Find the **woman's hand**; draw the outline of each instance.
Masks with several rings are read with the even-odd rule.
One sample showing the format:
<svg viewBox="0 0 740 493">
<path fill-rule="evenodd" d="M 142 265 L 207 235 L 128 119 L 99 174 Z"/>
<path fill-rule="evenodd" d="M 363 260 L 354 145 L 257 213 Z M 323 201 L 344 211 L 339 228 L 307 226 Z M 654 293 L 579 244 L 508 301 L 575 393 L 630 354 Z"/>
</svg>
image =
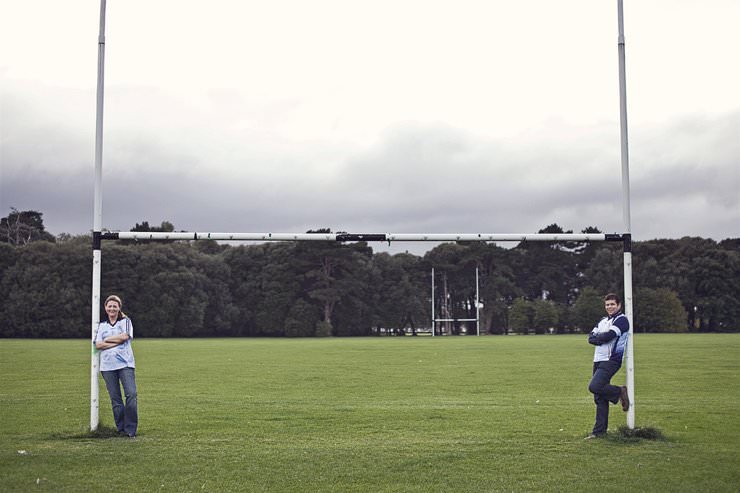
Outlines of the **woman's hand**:
<svg viewBox="0 0 740 493">
<path fill-rule="evenodd" d="M 103 341 L 100 341 L 96 342 L 95 347 L 99 350 L 105 350 L 110 349 L 114 347 L 116 347 L 121 344 L 120 343 L 116 343 Z"/>
<path fill-rule="evenodd" d="M 110 336 L 109 336 L 104 339 L 104 342 L 109 343 L 113 343 L 116 345 L 122 344 L 123 343 L 130 339 L 129 338 L 128 334 L 124 333 L 116 335 Z"/>
<path fill-rule="evenodd" d="M 113 348 L 118 346 L 129 340 L 128 334 L 124 333 L 120 334 L 106 337 L 103 341 L 96 342 L 96 348 L 100 350 L 104 350 Z"/>
</svg>

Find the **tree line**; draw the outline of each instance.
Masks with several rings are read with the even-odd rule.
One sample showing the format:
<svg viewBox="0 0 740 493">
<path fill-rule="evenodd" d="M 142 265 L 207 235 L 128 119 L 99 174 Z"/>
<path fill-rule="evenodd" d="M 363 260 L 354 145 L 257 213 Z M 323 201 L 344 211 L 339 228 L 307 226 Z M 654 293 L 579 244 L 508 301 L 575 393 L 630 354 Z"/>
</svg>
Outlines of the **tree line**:
<svg viewBox="0 0 740 493">
<path fill-rule="evenodd" d="M 423 255 L 377 253 L 365 242 L 284 242 L 232 246 L 201 240 L 174 242 L 105 242 L 103 247 L 101 294 L 117 293 L 124 299 L 124 309 L 133 319 L 137 336 L 163 337 L 260 336 L 267 337 L 362 336 L 382 333 L 415 333 L 419 328 L 431 328 L 431 268 L 435 268 L 435 309 L 437 317 L 458 319 L 476 317 L 475 269 L 479 270 L 480 332 L 486 334 L 568 333 L 590 330 L 603 314 L 602 296 L 608 292 L 623 293 L 623 245 L 610 243 L 523 242 L 511 248 L 483 243 L 442 243 Z M 6 231 L 24 221 L 12 215 L 31 213 L 13 210 L 0 226 L 0 337 L 89 337 L 92 266 L 90 236 L 50 235 L 43 230 L 40 212 L 28 215 L 37 231 Z M 633 243 L 634 323 L 637 332 L 740 331 L 740 239 L 715 240 L 689 237 Z M 438 333 L 456 334 L 475 333 L 475 323 L 449 322 L 437 324 Z M 172 223 L 152 226 L 145 222 L 134 227 L 141 231 L 173 231 Z M 569 233 L 555 223 L 539 233 Z M 599 232 L 593 226 L 582 232 Z"/>
</svg>

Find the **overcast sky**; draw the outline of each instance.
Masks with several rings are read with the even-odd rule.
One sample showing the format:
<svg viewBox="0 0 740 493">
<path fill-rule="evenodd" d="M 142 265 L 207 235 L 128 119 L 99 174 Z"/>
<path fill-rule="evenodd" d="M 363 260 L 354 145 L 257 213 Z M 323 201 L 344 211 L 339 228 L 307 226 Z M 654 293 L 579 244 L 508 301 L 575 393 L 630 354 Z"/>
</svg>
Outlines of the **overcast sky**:
<svg viewBox="0 0 740 493">
<path fill-rule="evenodd" d="M 127 231 L 137 222 L 171 221 L 179 231 L 300 232 L 321 227 L 357 233 L 532 233 L 554 222 L 576 232 L 593 225 L 606 232 L 624 232 L 620 154 L 616 0 L 372 0 L 210 0 L 108 0 L 106 32 L 103 227 Z M 716 240 L 740 236 L 740 4 L 738 0 L 625 0 L 625 20 L 631 192 L 632 232 L 637 240 L 699 236 Z M 96 79 L 99 0 L 0 0 L 0 214 L 7 215 L 11 208 L 40 210 L 50 233 L 85 233 L 92 229 Z M 400 250 L 432 247 L 404 244 Z"/>
</svg>

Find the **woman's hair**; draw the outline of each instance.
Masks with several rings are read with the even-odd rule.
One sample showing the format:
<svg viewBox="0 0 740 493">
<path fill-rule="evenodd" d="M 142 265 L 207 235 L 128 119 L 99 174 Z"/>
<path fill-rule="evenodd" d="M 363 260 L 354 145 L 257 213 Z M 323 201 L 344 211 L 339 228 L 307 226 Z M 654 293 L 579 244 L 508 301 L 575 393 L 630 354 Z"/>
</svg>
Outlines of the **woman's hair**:
<svg viewBox="0 0 740 493">
<path fill-rule="evenodd" d="M 104 308 L 108 303 L 109 301 L 113 301 L 117 303 L 119 307 L 120 311 L 119 310 L 118 320 L 125 318 L 127 318 L 127 316 L 122 310 L 122 305 L 123 305 L 122 301 L 120 297 L 116 295 L 109 295 L 105 300 L 104 305 L 103 303 Z"/>
</svg>

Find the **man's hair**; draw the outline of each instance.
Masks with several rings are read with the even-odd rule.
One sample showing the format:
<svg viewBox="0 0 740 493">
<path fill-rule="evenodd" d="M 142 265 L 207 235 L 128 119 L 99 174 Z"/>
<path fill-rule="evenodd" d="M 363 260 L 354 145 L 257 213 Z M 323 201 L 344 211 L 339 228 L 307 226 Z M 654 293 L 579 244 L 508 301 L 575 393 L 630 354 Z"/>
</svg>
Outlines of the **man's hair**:
<svg viewBox="0 0 740 493">
<path fill-rule="evenodd" d="M 621 305 L 621 299 L 618 294 L 612 293 L 608 293 L 604 298 L 604 302 L 611 300 L 613 300 L 617 302 L 617 304 Z"/>
</svg>

